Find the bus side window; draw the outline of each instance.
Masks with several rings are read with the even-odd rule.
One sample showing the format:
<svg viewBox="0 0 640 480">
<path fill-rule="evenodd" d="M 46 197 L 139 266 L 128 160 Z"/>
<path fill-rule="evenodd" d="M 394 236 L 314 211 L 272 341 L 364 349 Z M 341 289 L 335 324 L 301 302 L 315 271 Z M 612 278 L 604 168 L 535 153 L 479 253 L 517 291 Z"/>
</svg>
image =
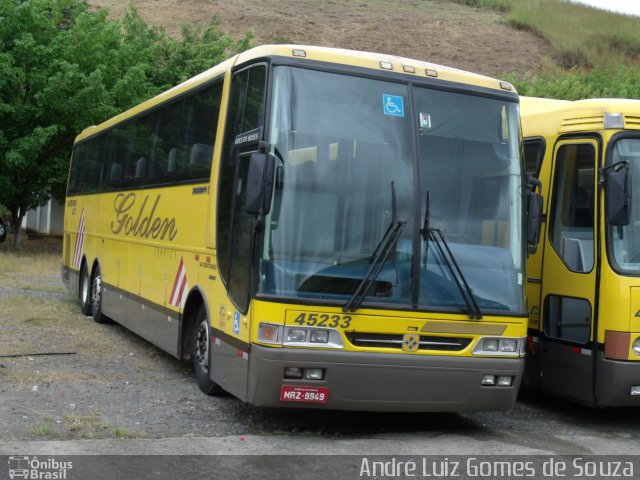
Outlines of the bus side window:
<svg viewBox="0 0 640 480">
<path fill-rule="evenodd" d="M 546 146 L 545 142 L 543 138 L 532 138 L 524 141 L 524 157 L 526 174 L 537 178 L 539 174 L 540 169 L 545 152 Z"/>
<path fill-rule="evenodd" d="M 584 299 L 575 298 L 552 295 L 548 295 L 545 300 L 545 319 L 544 332 L 547 336 L 558 339 L 565 340 L 581 344 L 585 344 L 590 340 L 591 324 L 591 307 L 588 301 Z"/>
<path fill-rule="evenodd" d="M 574 272 L 590 272 L 594 263 L 594 212 L 593 208 L 595 175 L 594 169 L 595 161 L 595 152 L 593 146 L 589 144 L 564 145 L 557 151 L 549 237 L 556 251 L 569 269 Z"/>
</svg>

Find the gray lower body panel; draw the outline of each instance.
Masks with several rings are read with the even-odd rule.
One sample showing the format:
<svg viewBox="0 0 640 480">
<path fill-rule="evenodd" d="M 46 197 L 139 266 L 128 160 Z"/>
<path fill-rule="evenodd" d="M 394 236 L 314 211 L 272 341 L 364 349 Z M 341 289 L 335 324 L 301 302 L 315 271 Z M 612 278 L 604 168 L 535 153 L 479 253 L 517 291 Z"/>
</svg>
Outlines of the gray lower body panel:
<svg viewBox="0 0 640 480">
<path fill-rule="evenodd" d="M 162 311 L 148 302 L 144 302 L 109 285 L 103 284 L 103 295 L 102 310 L 105 315 L 164 350 L 177 357 L 179 353 L 180 320 L 175 313 L 167 310 Z"/>
<path fill-rule="evenodd" d="M 61 277 L 63 282 L 69 291 L 75 296 L 79 297 L 79 272 L 73 270 L 63 265 L 61 267 Z"/>
<path fill-rule="evenodd" d="M 298 407 L 366 411 L 379 411 L 448 412 L 482 410 L 509 410 L 514 404 L 522 376 L 524 359 L 433 356 L 404 354 L 378 354 L 358 352 L 322 351 L 263 347 L 255 344 L 250 347 L 248 402 L 259 406 L 282 407 Z M 328 402 L 323 404 L 286 402 L 280 400 L 281 385 L 324 387 L 329 389 Z M 283 379 L 284 367 L 325 368 L 325 378 L 321 381 Z M 513 376 L 512 386 L 506 387 L 481 385 L 482 376 L 487 374 Z"/>
<path fill-rule="evenodd" d="M 640 386 L 640 362 L 622 361 L 611 360 L 599 357 L 597 369 L 597 384 L 598 406 L 603 407 L 611 407 L 640 406 L 640 396 L 631 396 L 630 391 L 632 386 Z"/>
</svg>

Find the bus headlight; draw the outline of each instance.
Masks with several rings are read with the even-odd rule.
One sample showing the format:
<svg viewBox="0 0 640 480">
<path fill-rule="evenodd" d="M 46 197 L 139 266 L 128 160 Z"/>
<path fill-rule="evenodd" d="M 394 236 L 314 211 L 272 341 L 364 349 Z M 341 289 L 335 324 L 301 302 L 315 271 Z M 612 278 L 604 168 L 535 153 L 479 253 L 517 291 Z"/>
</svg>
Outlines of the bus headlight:
<svg viewBox="0 0 640 480">
<path fill-rule="evenodd" d="M 297 328 L 287 329 L 287 333 L 286 340 L 288 342 L 306 342 L 306 329 Z"/>
<path fill-rule="evenodd" d="M 632 345 L 632 349 L 633 353 L 637 356 L 640 356 L 640 337 L 639 337 L 635 339 Z"/>
<path fill-rule="evenodd" d="M 310 342 L 315 343 L 327 343 L 329 339 L 329 332 L 326 330 L 311 330 L 310 335 Z"/>
<path fill-rule="evenodd" d="M 524 338 L 514 338 L 492 337 L 481 337 L 472 350 L 472 354 L 479 355 L 508 356 L 516 357 L 523 356 L 524 350 Z"/>
<path fill-rule="evenodd" d="M 344 343 L 341 335 L 339 331 L 331 328 L 310 328 L 292 327 L 284 326 L 284 337 L 283 346 L 305 347 L 326 348 L 344 348 Z"/>
</svg>

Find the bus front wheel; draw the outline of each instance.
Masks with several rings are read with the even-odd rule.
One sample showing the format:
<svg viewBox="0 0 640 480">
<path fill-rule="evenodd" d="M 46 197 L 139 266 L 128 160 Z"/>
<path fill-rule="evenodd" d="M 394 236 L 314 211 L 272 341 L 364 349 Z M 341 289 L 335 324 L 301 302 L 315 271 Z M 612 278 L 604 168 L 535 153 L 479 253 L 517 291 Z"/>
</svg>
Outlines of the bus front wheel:
<svg viewBox="0 0 640 480">
<path fill-rule="evenodd" d="M 198 386 L 203 393 L 212 396 L 218 396 L 224 394 L 224 390 L 209 377 L 211 348 L 211 341 L 209 324 L 204 304 L 199 309 L 196 321 L 196 325 L 194 343 L 194 350 L 193 354 L 194 368 Z"/>
</svg>

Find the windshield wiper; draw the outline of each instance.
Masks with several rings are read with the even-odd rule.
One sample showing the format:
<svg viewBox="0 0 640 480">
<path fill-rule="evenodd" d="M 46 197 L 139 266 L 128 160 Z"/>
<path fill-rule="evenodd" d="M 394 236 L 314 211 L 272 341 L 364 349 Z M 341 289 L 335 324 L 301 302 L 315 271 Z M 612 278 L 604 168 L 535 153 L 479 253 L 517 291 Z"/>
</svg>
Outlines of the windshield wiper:
<svg viewBox="0 0 640 480">
<path fill-rule="evenodd" d="M 390 224 L 373 253 L 369 261 L 370 265 L 366 275 L 360 283 L 351 298 L 343 308 L 343 312 L 353 312 L 357 310 L 363 301 L 380 272 L 383 266 L 390 254 L 394 249 L 407 223 L 406 221 L 397 221 L 396 216 L 396 198 L 394 182 L 391 182 L 392 200 L 392 218 Z"/>
<path fill-rule="evenodd" d="M 427 259 L 429 239 L 435 244 L 446 266 L 455 282 L 466 305 L 471 319 L 482 319 L 482 312 L 477 302 L 476 298 L 454 256 L 443 233 L 440 229 L 430 227 L 430 191 L 427 191 L 426 198 L 426 208 L 423 227 L 420 231 L 423 239 L 426 243 L 425 250 L 425 270 L 427 266 Z"/>
</svg>

